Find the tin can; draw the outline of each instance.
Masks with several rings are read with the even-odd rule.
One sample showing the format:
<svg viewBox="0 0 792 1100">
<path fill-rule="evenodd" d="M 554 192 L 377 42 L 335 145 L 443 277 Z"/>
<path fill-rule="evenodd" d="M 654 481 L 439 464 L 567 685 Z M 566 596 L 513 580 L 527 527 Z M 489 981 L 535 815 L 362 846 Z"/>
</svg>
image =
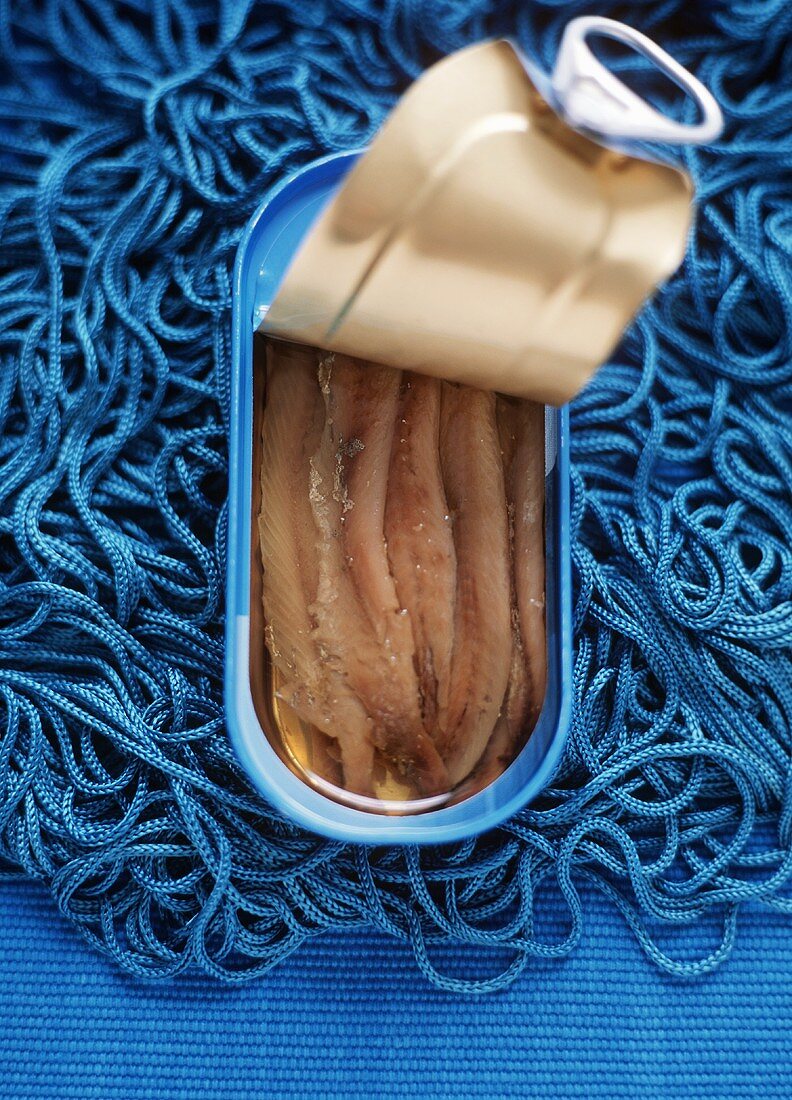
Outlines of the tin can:
<svg viewBox="0 0 792 1100">
<path fill-rule="evenodd" d="M 545 628 L 547 675 L 544 705 L 529 739 L 509 767 L 484 788 L 452 804 L 421 803 L 361 808 L 361 799 L 348 805 L 310 783 L 290 754 L 272 704 L 272 689 L 268 681 L 261 589 L 261 563 L 257 534 L 259 444 L 263 373 L 254 363 L 254 336 L 298 247 L 361 153 L 351 151 L 319 160 L 290 175 L 271 191 L 244 233 L 235 268 L 231 392 L 228 575 L 226 622 L 226 712 L 230 737 L 245 770 L 265 798 L 283 813 L 312 831 L 341 840 L 367 843 L 446 842 L 474 835 L 497 825 L 530 801 L 548 782 L 559 761 L 567 735 L 571 702 L 571 596 L 569 530 L 569 442 L 567 408 L 545 409 Z"/>
<path fill-rule="evenodd" d="M 406 92 L 367 150 L 333 155 L 293 173 L 270 193 L 241 240 L 234 285 L 226 677 L 227 722 L 238 756 L 262 794 L 292 820 L 332 838 L 365 843 L 454 841 L 492 828 L 528 803 L 549 782 L 562 753 L 570 718 L 572 661 L 567 402 L 607 357 L 640 303 L 679 263 L 694 214 L 692 181 L 679 167 L 645 154 L 640 142 L 701 143 L 717 137 L 723 120 L 710 92 L 644 35 L 611 20 L 585 16 L 568 24 L 552 76 L 541 73 L 507 40 L 472 46 L 435 65 Z M 686 126 L 665 117 L 603 67 L 586 44 L 591 34 L 615 38 L 636 49 L 687 92 L 700 108 L 700 122 Z"/>
</svg>

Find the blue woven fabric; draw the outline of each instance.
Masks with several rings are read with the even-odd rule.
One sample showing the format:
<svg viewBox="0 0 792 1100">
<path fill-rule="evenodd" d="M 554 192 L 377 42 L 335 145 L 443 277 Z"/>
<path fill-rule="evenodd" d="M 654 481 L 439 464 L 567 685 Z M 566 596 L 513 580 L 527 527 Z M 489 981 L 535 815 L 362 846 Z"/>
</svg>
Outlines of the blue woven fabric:
<svg viewBox="0 0 792 1100">
<path fill-rule="evenodd" d="M 644 0 L 633 4 L 408 0 L 273 0 L 259 3 L 170 0 L 7 0 L 0 11 L 0 852 L 8 864 L 44 881 L 69 919 L 131 973 L 168 977 L 192 965 L 232 981 L 270 968 L 317 931 L 369 924 L 409 941 L 421 970 L 448 990 L 488 990 L 512 981 L 532 958 L 560 959 L 577 946 L 585 923 L 580 886 L 592 885 L 619 909 L 650 959 L 675 975 L 697 975 L 721 963 L 733 948 L 739 906 L 750 899 L 788 915 L 792 844 L 792 485 L 789 171 L 792 158 L 792 8 L 783 0 L 743 3 Z M 503 829 L 471 843 L 425 851 L 345 849 L 300 833 L 260 801 L 239 771 L 224 732 L 221 693 L 230 268 L 241 228 L 272 181 L 315 155 L 364 143 L 400 89 L 437 55 L 493 33 L 513 33 L 526 51 L 550 68 L 564 21 L 594 7 L 646 29 L 710 84 L 724 106 L 729 129 L 719 148 L 685 154 L 701 198 L 699 222 L 682 271 L 644 312 L 573 409 L 576 708 L 569 751 L 551 790 Z M 693 959 L 682 950 L 684 924 L 719 920 L 720 940 Z M 443 972 L 439 944 L 464 943 L 484 978 Z M 641 62 L 615 58 L 629 79 L 641 79 Z"/>
<path fill-rule="evenodd" d="M 498 996 L 462 999 L 415 980 L 410 950 L 378 932 L 331 933 L 311 942 L 264 981 L 229 990 L 196 972 L 164 985 L 131 981 L 95 957 L 73 934 L 40 886 L 0 886 L 0 1078 L 4 1100 L 330 1100 L 337 1098 L 504 1100 L 725 1100 L 786 1100 L 792 1092 L 789 1040 L 792 1012 L 788 930 L 782 918 L 748 911 L 731 963 L 697 983 L 681 982 L 642 964 L 640 950 L 611 907 L 592 896 L 587 899 L 592 919 L 578 951 L 563 964 L 534 959 L 527 979 Z M 469 967 L 466 949 L 450 948 L 445 964 L 463 974 Z"/>
</svg>

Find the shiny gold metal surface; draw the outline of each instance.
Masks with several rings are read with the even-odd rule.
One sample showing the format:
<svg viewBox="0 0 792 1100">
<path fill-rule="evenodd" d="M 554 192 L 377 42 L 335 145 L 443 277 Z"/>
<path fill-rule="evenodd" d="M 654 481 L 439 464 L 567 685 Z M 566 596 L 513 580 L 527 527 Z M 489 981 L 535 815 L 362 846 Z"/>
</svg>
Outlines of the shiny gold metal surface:
<svg viewBox="0 0 792 1100">
<path fill-rule="evenodd" d="M 491 390 L 553 404 L 569 401 L 611 352 L 627 323 L 656 284 L 673 272 L 682 259 L 692 211 L 690 180 L 676 169 L 607 148 L 567 126 L 538 94 L 514 48 L 502 40 L 463 49 L 433 67 L 408 90 L 301 246 L 261 327 L 269 334 Z"/>
</svg>

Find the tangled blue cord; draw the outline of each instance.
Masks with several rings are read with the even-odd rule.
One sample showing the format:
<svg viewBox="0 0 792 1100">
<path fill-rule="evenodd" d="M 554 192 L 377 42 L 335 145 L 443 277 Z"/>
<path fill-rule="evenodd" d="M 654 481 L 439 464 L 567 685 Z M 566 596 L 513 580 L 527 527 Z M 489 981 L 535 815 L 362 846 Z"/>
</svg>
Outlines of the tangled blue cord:
<svg viewBox="0 0 792 1100">
<path fill-rule="evenodd" d="M 480 992 L 504 986 L 534 958 L 561 958 L 579 942 L 585 917 L 580 890 L 599 889 L 620 909 L 650 959 L 675 975 L 703 974 L 729 956 L 739 907 L 750 900 L 792 915 L 792 216 L 792 7 L 785 0 L 689 5 L 682 0 L 632 2 L 378 0 L 1 0 L 0 19 L 0 852 L 8 871 L 40 877 L 82 933 L 133 974 L 163 977 L 193 965 L 229 981 L 264 972 L 316 932 L 368 923 L 410 941 L 423 973 L 446 989 Z M 223 727 L 221 680 L 231 265 L 241 229 L 272 181 L 313 156 L 365 143 L 404 84 L 439 54 L 492 34 L 510 33 L 548 69 L 566 19 L 587 10 L 625 18 L 656 38 L 709 84 L 725 109 L 728 134 L 715 149 L 684 154 L 700 193 L 699 219 L 683 269 L 641 314 L 615 356 L 573 405 L 576 713 L 564 766 L 542 799 L 492 835 L 437 849 L 364 849 L 322 841 L 285 822 L 255 795 L 236 763 Z M 495 978 L 450 977 L 437 970 L 437 944 L 464 940 L 475 958 L 510 956 Z M 680 925 L 709 928 L 715 914 L 723 930 L 713 949 L 693 959 L 679 940 Z M 542 910 L 567 907 L 568 932 L 560 942 L 542 936 Z M 616 58 L 615 63 L 640 80 L 641 62 Z"/>
</svg>

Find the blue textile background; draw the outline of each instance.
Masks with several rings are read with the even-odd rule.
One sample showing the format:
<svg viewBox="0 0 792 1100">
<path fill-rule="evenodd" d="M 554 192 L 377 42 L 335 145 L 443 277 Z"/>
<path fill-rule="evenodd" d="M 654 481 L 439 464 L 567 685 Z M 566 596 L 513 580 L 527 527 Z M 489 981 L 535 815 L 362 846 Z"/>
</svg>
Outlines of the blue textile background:
<svg viewBox="0 0 792 1100">
<path fill-rule="evenodd" d="M 362 931 L 318 937 L 260 982 L 230 989 L 194 973 L 167 984 L 145 984 L 126 977 L 80 942 L 40 886 L 0 883 L 0 1094 L 4 1100 L 330 1100 L 409 1098 L 592 1100 L 739 1100 L 744 1097 L 785 1100 L 792 1094 L 792 1061 L 789 1049 L 792 1009 L 789 934 L 780 917 L 744 910 L 742 933 L 729 965 L 695 983 L 679 981 L 644 965 L 637 943 L 609 905 L 595 899 L 581 948 L 562 963 L 534 962 L 520 982 L 496 995 L 461 999 L 416 980 L 410 950 L 381 934 Z M 456 967 L 465 965 L 456 948 Z"/>
<path fill-rule="evenodd" d="M 792 408 L 789 185 L 792 7 L 784 0 L 501 3 L 497 0 L 160 0 L 8 0 L 0 6 L 0 698 L 0 853 L 47 884 L 0 883 L 0 1098 L 48 1100 L 376 1096 L 785 1098 L 792 1095 L 789 876 L 792 853 L 789 639 L 792 588 L 789 413 Z M 702 186 L 702 222 L 684 268 L 575 408 L 579 708 L 565 780 L 545 806 L 465 851 L 414 856 L 344 852 L 289 831 L 244 787 L 224 739 L 219 687 L 229 267 L 242 224 L 279 173 L 320 153 L 364 142 L 401 87 L 436 55 L 490 33 L 511 33 L 549 66 L 564 18 L 593 9 L 628 19 L 659 37 L 716 88 L 729 116 L 728 140 L 717 152 L 687 157 Z M 358 925 L 367 920 L 410 936 L 421 963 L 425 938 L 444 981 L 504 973 L 516 954 L 526 963 L 522 980 L 498 995 L 462 1000 L 419 981 L 408 945 Z M 178 976 L 158 987 L 129 978 L 74 935 L 74 924 L 125 967 Z M 277 962 L 304 946 L 260 981 L 229 989 L 188 967 L 227 976 Z M 732 955 L 731 964 L 688 984 L 643 965 L 641 946 L 660 964 L 690 974 Z M 546 898 L 532 912 L 538 885 L 550 877 L 566 892 L 563 905 Z M 633 931 L 589 883 L 610 884 Z"/>
<path fill-rule="evenodd" d="M 541 959 L 563 960 L 582 940 L 591 885 L 617 906 L 649 959 L 672 974 L 699 977 L 729 958 L 745 905 L 792 916 L 792 222 L 789 211 L 792 116 L 792 6 L 786 1 L 658 0 L 144 0 L 8 0 L 0 6 L 0 860 L 43 882 L 82 935 L 133 974 L 169 978 L 195 967 L 232 984 L 260 976 L 317 933 L 375 926 L 411 943 L 418 968 L 444 989 L 474 993 L 506 985 Z M 285 821 L 250 788 L 225 735 L 221 691 L 231 265 L 243 226 L 268 187 L 298 163 L 366 142 L 401 89 L 433 59 L 484 36 L 511 34 L 547 69 L 567 19 L 595 8 L 644 28 L 708 83 L 723 105 L 728 127 L 719 145 L 680 153 L 698 188 L 699 216 L 681 269 L 641 312 L 610 359 L 572 405 L 575 711 L 563 765 L 539 800 L 486 837 L 450 847 L 364 849 L 323 842 Z M 675 111 L 667 86 L 654 86 L 643 62 L 619 53 L 611 63 Z M 454 943 L 467 945 L 466 982 L 457 975 Z M 714 933 L 688 952 L 691 921 Z"/>
</svg>

